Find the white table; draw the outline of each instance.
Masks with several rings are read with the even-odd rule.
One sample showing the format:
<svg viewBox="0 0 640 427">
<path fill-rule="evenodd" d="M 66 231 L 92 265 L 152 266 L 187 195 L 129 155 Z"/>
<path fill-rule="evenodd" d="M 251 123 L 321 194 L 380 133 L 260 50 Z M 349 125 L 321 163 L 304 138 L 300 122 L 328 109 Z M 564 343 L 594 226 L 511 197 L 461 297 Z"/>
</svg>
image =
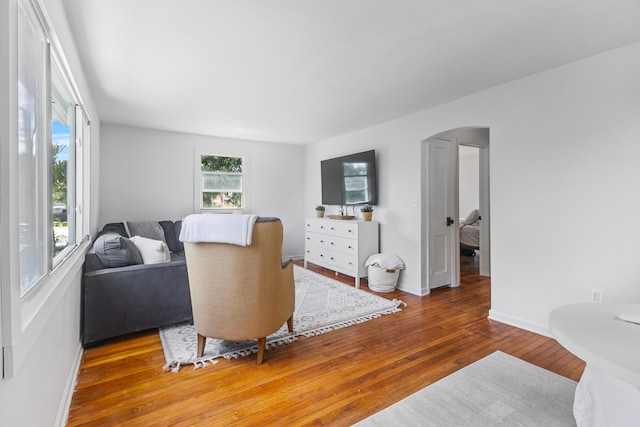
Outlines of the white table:
<svg viewBox="0 0 640 427">
<path fill-rule="evenodd" d="M 640 304 L 625 304 L 617 303 L 607 304 L 585 303 L 559 307 L 551 312 L 549 320 L 551 333 L 561 345 L 578 357 L 585 361 L 587 365 L 576 391 L 576 399 L 574 405 L 574 415 L 579 426 L 636 426 L 640 425 L 640 325 L 622 321 L 616 317 L 621 313 L 628 313 L 640 315 Z"/>
</svg>

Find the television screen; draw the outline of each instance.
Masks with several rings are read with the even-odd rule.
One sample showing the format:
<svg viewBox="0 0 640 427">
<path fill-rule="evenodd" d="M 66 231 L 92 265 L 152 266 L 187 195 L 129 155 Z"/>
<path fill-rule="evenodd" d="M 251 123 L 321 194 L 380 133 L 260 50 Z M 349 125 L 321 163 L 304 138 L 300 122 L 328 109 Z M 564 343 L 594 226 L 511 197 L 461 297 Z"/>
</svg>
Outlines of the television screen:
<svg viewBox="0 0 640 427">
<path fill-rule="evenodd" d="M 377 184 L 375 150 L 363 152 L 321 161 L 322 204 L 331 205 L 377 204 Z"/>
</svg>

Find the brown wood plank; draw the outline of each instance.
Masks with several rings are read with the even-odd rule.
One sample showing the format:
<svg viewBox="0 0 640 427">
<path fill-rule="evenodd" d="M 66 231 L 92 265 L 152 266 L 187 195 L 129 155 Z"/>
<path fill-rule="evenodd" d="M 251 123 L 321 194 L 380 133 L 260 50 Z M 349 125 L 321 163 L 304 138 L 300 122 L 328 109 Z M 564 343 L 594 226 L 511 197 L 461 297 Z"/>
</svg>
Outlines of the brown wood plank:
<svg viewBox="0 0 640 427">
<path fill-rule="evenodd" d="M 221 360 L 219 364 L 197 370 L 185 365 L 179 373 L 163 372 L 164 357 L 157 331 L 149 331 L 115 340 L 84 352 L 68 420 L 68 426 L 125 425 L 129 426 L 326 425 L 349 425 L 369 416 L 469 364 L 499 350 L 577 381 L 584 370 L 584 363 L 569 353 L 552 339 L 487 319 L 490 303 L 490 280 L 477 274 L 477 259 L 465 258 L 462 263 L 462 286 L 435 290 L 427 297 L 418 297 L 399 291 L 380 295 L 405 301 L 408 305 L 403 311 L 319 336 L 307 338 L 266 351 L 264 363 L 256 366 L 255 357 Z M 352 285 L 354 279 L 310 264 L 310 269 Z M 368 292 L 366 278 L 360 286 Z"/>
</svg>

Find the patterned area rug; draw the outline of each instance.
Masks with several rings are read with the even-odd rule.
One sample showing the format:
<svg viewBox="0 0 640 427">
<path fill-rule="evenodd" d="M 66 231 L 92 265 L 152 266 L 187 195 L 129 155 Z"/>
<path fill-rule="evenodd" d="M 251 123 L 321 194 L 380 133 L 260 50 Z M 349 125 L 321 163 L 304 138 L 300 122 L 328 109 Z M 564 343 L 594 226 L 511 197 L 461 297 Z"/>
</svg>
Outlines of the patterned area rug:
<svg viewBox="0 0 640 427">
<path fill-rule="evenodd" d="M 267 350 L 276 345 L 286 344 L 295 341 L 297 336 L 310 337 L 367 321 L 382 315 L 400 311 L 400 306 L 407 306 L 404 302 L 397 300 L 390 300 L 342 283 L 298 266 L 294 265 L 295 296 L 296 302 L 294 314 L 294 333 L 289 333 L 286 323 L 275 333 L 267 337 Z M 207 366 L 208 362 L 217 363 L 215 359 L 223 357 L 229 359 L 252 354 L 257 352 L 257 340 L 237 341 L 229 341 L 213 339 L 207 339 L 203 358 L 196 358 L 197 336 L 193 325 L 186 323 L 159 329 L 166 361 L 165 370 L 178 371 L 183 364 L 193 364 L 195 368 Z"/>
</svg>

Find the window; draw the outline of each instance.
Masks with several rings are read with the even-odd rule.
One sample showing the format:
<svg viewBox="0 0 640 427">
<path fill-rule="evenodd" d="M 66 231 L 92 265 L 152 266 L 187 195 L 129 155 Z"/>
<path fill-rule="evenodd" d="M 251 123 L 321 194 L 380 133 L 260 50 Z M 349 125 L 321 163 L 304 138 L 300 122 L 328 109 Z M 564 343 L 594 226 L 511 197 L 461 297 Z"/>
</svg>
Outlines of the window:
<svg viewBox="0 0 640 427">
<path fill-rule="evenodd" d="M 50 43 L 47 29 L 41 16 L 28 0 L 20 1 L 18 27 L 18 156 L 19 192 L 18 196 L 19 222 L 20 296 L 24 297 L 34 288 L 77 247 L 88 229 L 80 216 L 83 197 L 82 189 L 83 157 L 82 151 L 83 139 L 89 136 L 89 122 L 84 115 L 70 77 L 63 65 L 62 57 Z"/>
<path fill-rule="evenodd" d="M 200 181 L 201 197 L 200 209 L 241 209 L 245 208 L 244 187 L 243 157 L 237 157 L 223 156 L 202 154 L 200 157 Z"/>
<path fill-rule="evenodd" d="M 75 183 L 76 149 L 75 138 L 77 109 L 69 88 L 59 67 L 54 63 L 51 78 L 51 136 L 50 140 L 51 152 L 51 194 L 53 241 L 53 264 L 57 265 L 69 249 L 74 247 L 76 242 L 75 227 Z"/>
<path fill-rule="evenodd" d="M 44 276 L 47 268 L 46 257 L 46 231 L 45 226 L 46 211 L 45 186 L 47 182 L 44 172 L 49 170 L 46 161 L 46 148 L 43 144 L 47 133 L 43 121 L 47 114 L 47 95 L 46 86 L 47 70 L 49 59 L 49 47 L 44 30 L 34 10 L 22 2 L 19 9 L 18 32 L 19 43 L 18 50 L 18 159 L 19 187 L 19 247 L 21 296 L 23 295 Z"/>
</svg>

